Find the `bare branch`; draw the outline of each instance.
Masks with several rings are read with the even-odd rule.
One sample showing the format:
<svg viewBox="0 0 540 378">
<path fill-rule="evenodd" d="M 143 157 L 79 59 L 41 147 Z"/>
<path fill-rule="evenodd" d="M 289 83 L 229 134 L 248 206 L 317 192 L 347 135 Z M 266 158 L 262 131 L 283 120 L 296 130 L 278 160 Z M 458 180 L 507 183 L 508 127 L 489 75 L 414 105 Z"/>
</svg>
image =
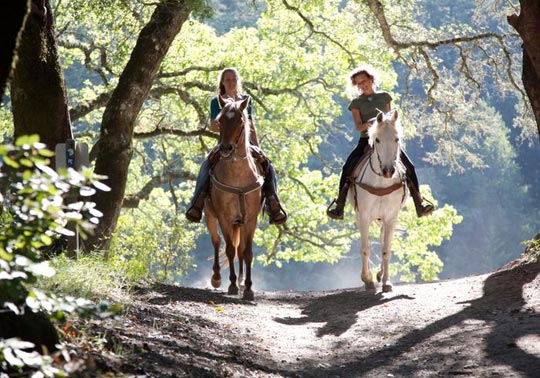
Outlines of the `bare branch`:
<svg viewBox="0 0 540 378">
<path fill-rule="evenodd" d="M 70 110 L 70 117 L 72 121 L 77 120 L 85 116 L 91 112 L 105 106 L 109 100 L 111 96 L 110 92 L 100 94 L 95 100 L 83 105 L 79 105 L 71 109 Z"/>
<path fill-rule="evenodd" d="M 162 185 L 169 183 L 173 180 L 177 179 L 190 180 L 194 180 L 197 178 L 192 173 L 183 171 L 185 172 L 165 172 L 164 174 L 155 176 L 150 179 L 137 193 L 133 194 L 129 194 L 125 196 L 122 205 L 123 208 L 137 208 L 141 200 L 147 200 L 154 189 Z"/>
<path fill-rule="evenodd" d="M 199 129 L 191 131 L 182 131 L 177 128 L 169 127 L 158 127 L 152 131 L 146 132 L 138 132 L 134 133 L 134 139 L 147 139 L 162 135 L 173 135 L 181 137 L 192 137 L 203 136 L 212 138 L 219 139 L 219 135 L 206 129 Z"/>
<path fill-rule="evenodd" d="M 112 74 L 113 72 L 112 68 L 108 65 L 107 58 L 107 47 L 95 45 L 93 41 L 88 44 L 71 42 L 64 40 L 59 41 L 59 45 L 67 49 L 76 49 L 82 51 L 85 57 L 84 62 L 85 67 L 90 71 L 98 74 L 105 85 L 108 85 L 108 81 L 107 74 Z M 98 52 L 99 60 L 99 65 L 95 64 L 92 59 L 92 54 L 96 51 Z"/>
<path fill-rule="evenodd" d="M 282 0 L 282 2 L 287 9 L 293 11 L 302 19 L 312 32 L 313 34 L 317 34 L 321 35 L 336 45 L 346 53 L 349 57 L 350 62 L 354 65 L 355 60 L 351 52 L 339 42 L 324 32 L 319 31 L 311 21 L 311 20 L 302 13 L 298 8 L 291 5 L 286 0 Z"/>
<path fill-rule="evenodd" d="M 209 67 L 199 66 L 190 66 L 181 71 L 171 72 L 160 72 L 157 77 L 158 78 L 171 78 L 180 76 L 184 76 L 189 73 L 194 71 L 207 72 L 219 72 L 219 71 L 224 68 L 220 66 Z"/>
</svg>

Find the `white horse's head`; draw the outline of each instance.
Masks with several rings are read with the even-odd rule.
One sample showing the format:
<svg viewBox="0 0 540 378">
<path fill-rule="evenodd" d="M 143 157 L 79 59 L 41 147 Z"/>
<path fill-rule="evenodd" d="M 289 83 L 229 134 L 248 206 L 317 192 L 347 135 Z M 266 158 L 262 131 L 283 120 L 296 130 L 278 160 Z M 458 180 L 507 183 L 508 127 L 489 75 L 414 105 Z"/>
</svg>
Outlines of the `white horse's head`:
<svg viewBox="0 0 540 378">
<path fill-rule="evenodd" d="M 374 150 L 374 154 L 378 161 L 380 170 L 380 175 L 389 178 L 393 177 L 395 173 L 401 171 L 403 166 L 399 163 L 400 149 L 400 143 L 402 135 L 402 131 L 398 116 L 397 110 L 392 110 L 387 113 L 380 112 L 376 120 L 369 130 L 369 141 L 370 145 Z"/>
</svg>

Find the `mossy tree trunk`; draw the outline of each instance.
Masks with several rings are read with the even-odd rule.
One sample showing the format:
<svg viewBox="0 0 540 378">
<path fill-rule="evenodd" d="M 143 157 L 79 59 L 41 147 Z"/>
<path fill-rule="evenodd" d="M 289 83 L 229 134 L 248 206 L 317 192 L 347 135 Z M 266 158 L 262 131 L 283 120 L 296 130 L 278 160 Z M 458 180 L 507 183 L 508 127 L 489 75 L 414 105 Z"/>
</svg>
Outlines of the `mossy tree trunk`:
<svg viewBox="0 0 540 378">
<path fill-rule="evenodd" d="M 63 77 L 59 62 L 51 11 L 48 0 L 21 1 L 3 2 L 0 9 L 0 98 L 4 95 L 5 87 L 9 79 L 11 90 L 11 97 L 14 120 L 15 137 L 28 134 L 38 134 L 43 142 L 51 149 L 58 143 L 66 140 L 71 134 Z M 41 312 L 35 313 L 25 306 L 21 315 L 3 309 L 0 313 L 0 338 L 5 339 L 15 337 L 34 343 L 37 352 L 42 352 L 44 346 L 50 351 L 54 351 L 59 340 L 57 332 L 47 315 Z M 0 292 L 0 306 L 7 300 Z"/>
<path fill-rule="evenodd" d="M 522 38 L 523 42 L 523 63 L 522 80 L 533 111 L 537 126 L 539 138 L 540 138 L 540 38 L 537 37 L 540 35 L 540 2 L 537 0 L 520 0 L 521 11 L 519 15 L 515 14 L 508 17 L 509 24 L 513 26 Z"/>
<path fill-rule="evenodd" d="M 109 177 L 104 181 L 112 190 L 108 192 L 98 192 L 92 199 L 103 214 L 94 236 L 90 237 L 85 243 L 88 250 L 99 249 L 106 250 L 109 245 L 110 237 L 116 226 L 125 193 L 129 165 L 132 157 L 133 149 L 133 137 L 135 121 L 148 94 L 162 61 L 174 39 L 191 12 L 192 1 L 166 0 L 158 3 L 149 23 L 144 27 L 139 36 L 136 45 L 105 110 L 102 121 L 95 167 L 95 173 Z"/>
<path fill-rule="evenodd" d="M 36 134 L 40 136 L 40 141 L 46 144 L 48 148 L 54 151 L 56 144 L 65 142 L 67 138 L 72 138 L 71 122 L 70 122 L 63 74 L 59 59 L 52 14 L 49 0 L 32 0 L 30 12 L 27 16 L 17 47 L 16 56 L 16 63 L 12 73 L 11 86 L 11 97 L 15 131 L 13 136 L 16 138 L 22 135 Z"/>
</svg>

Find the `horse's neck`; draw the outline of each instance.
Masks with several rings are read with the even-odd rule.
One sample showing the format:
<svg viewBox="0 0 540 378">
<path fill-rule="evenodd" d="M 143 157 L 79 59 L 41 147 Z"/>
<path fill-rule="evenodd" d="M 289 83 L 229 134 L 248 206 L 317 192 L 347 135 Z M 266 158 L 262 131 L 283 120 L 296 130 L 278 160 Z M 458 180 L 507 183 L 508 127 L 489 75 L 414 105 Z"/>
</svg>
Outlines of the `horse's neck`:
<svg viewBox="0 0 540 378">
<path fill-rule="evenodd" d="M 251 155 L 249 148 L 243 148 L 239 149 L 235 156 L 226 159 L 222 158 L 218 163 L 214 169 L 218 173 L 219 179 L 225 182 L 251 182 L 255 180 L 259 177 L 255 161 Z"/>
</svg>

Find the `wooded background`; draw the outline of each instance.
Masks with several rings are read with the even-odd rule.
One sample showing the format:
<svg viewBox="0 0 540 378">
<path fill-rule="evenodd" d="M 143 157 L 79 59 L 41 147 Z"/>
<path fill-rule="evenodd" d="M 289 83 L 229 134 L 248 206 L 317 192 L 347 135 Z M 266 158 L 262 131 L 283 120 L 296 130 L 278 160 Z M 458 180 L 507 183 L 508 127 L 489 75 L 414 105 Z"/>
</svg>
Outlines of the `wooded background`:
<svg viewBox="0 0 540 378">
<path fill-rule="evenodd" d="M 317 1 L 284 0 L 244 1 L 164 0 L 150 3 L 142 0 L 83 1 L 79 0 L 36 0 L 1 6 L 4 32 L 0 65 L 1 89 L 10 76 L 0 112 L 0 130 L 5 142 L 23 134 L 38 134 L 51 149 L 71 136 L 91 146 L 94 172 L 107 176 L 111 192 L 99 192 L 92 198 L 104 215 L 93 237 L 85 242 L 87 252 L 98 250 L 113 264 L 125 266 L 132 274 L 191 283 L 209 274 L 211 249 L 203 225 L 190 224 L 183 217 L 199 166 L 218 136 L 207 128 L 209 103 L 215 92 L 217 75 L 225 66 L 237 67 L 244 80 L 244 89 L 254 99 L 255 121 L 262 147 L 277 167 L 280 197 L 291 219 L 282 227 L 271 226 L 262 217 L 256 239 L 257 270 L 268 273 L 268 286 L 299 289 L 349 285 L 354 281 L 336 282 L 340 266 L 351 266 L 351 259 L 359 258 L 358 237 L 351 210 L 343 222 L 330 221 L 324 211 L 335 194 L 341 165 L 358 140 L 346 107 L 351 98 L 345 91 L 347 72 L 359 64 L 370 63 L 382 74 L 382 89 L 390 92 L 402 117 L 407 136 L 406 149 L 416 164 L 424 194 L 439 205 L 433 217 L 417 219 L 411 202 L 401 216 L 392 275 L 407 281 L 461 276 L 490 270 L 520 255 L 522 241 L 532 238 L 540 228 L 539 63 L 534 27 L 540 20 L 540 7 L 533 1 L 401 1 L 397 0 Z M 308 284 L 302 272 L 314 275 Z"/>
</svg>

